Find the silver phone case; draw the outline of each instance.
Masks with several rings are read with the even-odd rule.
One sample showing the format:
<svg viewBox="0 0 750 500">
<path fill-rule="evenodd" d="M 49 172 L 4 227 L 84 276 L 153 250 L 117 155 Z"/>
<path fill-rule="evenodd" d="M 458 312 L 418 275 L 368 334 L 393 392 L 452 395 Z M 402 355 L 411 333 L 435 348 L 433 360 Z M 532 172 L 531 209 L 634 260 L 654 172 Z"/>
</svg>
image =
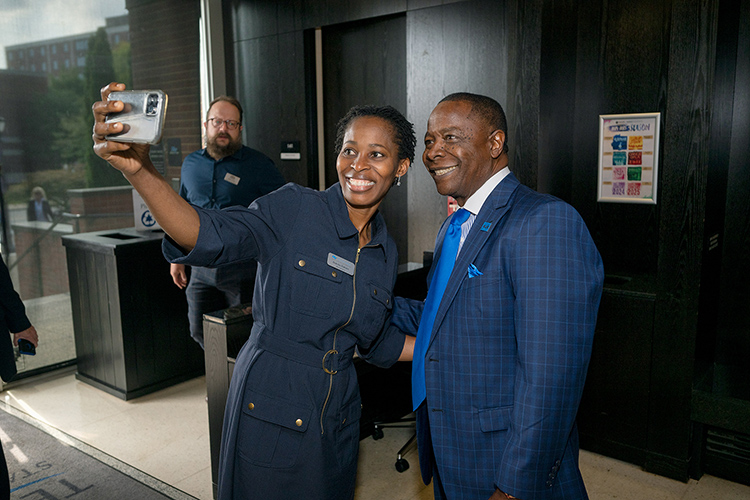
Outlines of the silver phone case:
<svg viewBox="0 0 750 500">
<path fill-rule="evenodd" d="M 105 119 L 106 123 L 119 122 L 124 125 L 124 132 L 107 136 L 107 139 L 119 142 L 124 142 L 146 144 L 156 144 L 161 140 L 166 113 L 168 97 L 162 90 L 131 90 L 129 91 L 113 92 L 109 94 L 108 100 L 118 100 L 123 102 L 124 108 L 122 112 L 109 114 Z"/>
</svg>

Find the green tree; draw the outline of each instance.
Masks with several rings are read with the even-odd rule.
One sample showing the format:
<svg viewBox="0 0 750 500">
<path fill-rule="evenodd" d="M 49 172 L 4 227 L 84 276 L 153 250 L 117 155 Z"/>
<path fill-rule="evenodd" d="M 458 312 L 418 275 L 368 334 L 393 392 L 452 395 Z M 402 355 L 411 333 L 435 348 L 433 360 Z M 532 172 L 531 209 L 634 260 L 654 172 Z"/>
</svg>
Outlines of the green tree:
<svg viewBox="0 0 750 500">
<path fill-rule="evenodd" d="M 121 42 L 112 50 L 113 64 L 115 76 L 115 81 L 125 84 L 127 88 L 132 88 L 131 52 L 131 47 L 129 42 Z"/>
<path fill-rule="evenodd" d="M 90 148 L 91 140 L 91 128 L 84 116 L 84 109 L 88 107 L 83 97 L 84 91 L 83 81 L 73 69 L 50 79 L 47 93 L 39 96 L 35 101 L 36 107 L 35 116 L 48 116 L 40 125 L 50 144 L 50 152 L 54 161 L 47 165 L 51 168 L 60 168 L 64 165 L 83 163 L 86 153 L 85 149 Z"/>
<path fill-rule="evenodd" d="M 84 106 L 90 113 L 90 104 L 85 103 L 83 95 L 84 90 L 83 81 L 74 70 L 69 70 L 56 77 L 50 75 L 46 91 L 35 94 L 30 101 L 30 111 L 23 116 L 28 122 L 29 130 L 33 130 L 33 136 L 46 147 L 38 147 L 38 143 L 26 149 L 33 171 L 61 169 L 66 166 L 82 165 L 86 154 L 85 149 L 91 146 L 91 126 L 83 115 Z"/>
<path fill-rule="evenodd" d="M 88 50 L 84 74 L 84 96 L 88 105 L 87 109 L 88 113 L 87 121 L 90 131 L 93 126 L 93 118 L 90 112 L 90 107 L 93 102 L 100 100 L 100 88 L 115 80 L 115 74 L 112 55 L 105 29 L 100 27 L 88 42 Z M 110 166 L 103 160 L 95 155 L 90 145 L 87 149 L 85 160 L 86 170 L 86 182 L 88 187 L 98 187 L 122 185 L 128 183 L 121 174 Z"/>
</svg>

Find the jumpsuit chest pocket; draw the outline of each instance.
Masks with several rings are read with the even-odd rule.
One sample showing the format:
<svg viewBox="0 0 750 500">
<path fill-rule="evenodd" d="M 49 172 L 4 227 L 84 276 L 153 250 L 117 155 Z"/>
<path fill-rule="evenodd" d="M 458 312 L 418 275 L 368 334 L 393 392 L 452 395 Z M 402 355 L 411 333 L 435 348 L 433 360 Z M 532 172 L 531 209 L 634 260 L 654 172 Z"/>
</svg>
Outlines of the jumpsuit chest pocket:
<svg viewBox="0 0 750 500">
<path fill-rule="evenodd" d="M 279 468 L 291 467 L 296 463 L 299 449 L 311 419 L 312 409 L 295 403 L 268 396 L 249 390 L 245 395 L 237 438 L 237 448 L 243 459 L 257 465 Z"/>
<path fill-rule="evenodd" d="M 291 301 L 290 308 L 294 311 L 306 315 L 325 319 L 330 317 L 337 297 L 342 293 L 341 284 L 345 273 L 330 266 L 324 261 L 315 259 L 299 252 L 295 257 L 291 283 Z"/>
</svg>

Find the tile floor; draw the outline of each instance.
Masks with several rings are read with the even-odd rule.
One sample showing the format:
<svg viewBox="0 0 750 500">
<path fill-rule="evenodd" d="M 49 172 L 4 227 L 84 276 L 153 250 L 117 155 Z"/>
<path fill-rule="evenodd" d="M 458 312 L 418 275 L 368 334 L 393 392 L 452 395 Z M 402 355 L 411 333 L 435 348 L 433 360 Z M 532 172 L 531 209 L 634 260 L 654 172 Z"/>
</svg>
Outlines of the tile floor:
<svg viewBox="0 0 750 500">
<path fill-rule="evenodd" d="M 131 401 L 123 401 L 75 379 L 74 370 L 70 369 L 7 388 L 0 396 L 0 406 L 10 407 L 63 432 L 197 499 L 211 500 L 212 495 L 205 395 L 205 379 L 201 377 Z M 639 467 L 584 451 L 581 455 L 581 468 L 592 500 L 628 499 L 670 500 L 750 500 L 750 487 L 707 476 L 698 481 L 683 483 L 644 472 Z M 368 438 L 361 442 L 360 465 L 357 483 L 356 500 L 433 500 L 432 489 L 420 483 L 416 454 L 412 451 L 406 455 L 412 467 L 403 474 L 396 472 L 394 465 L 397 450 L 410 434 L 409 429 L 385 429 L 385 439 L 377 441 Z"/>
</svg>

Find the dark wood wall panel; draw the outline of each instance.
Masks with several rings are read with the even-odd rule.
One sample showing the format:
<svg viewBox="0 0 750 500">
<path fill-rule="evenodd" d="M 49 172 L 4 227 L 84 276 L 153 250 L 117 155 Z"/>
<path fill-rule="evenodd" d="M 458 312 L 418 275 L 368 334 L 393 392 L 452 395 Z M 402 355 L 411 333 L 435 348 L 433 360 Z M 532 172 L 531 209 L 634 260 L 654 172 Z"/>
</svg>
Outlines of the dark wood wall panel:
<svg viewBox="0 0 750 500">
<path fill-rule="evenodd" d="M 593 116 L 582 116 L 581 119 L 597 125 L 593 139 L 598 140 L 598 114 L 662 112 L 662 120 L 666 120 L 664 104 L 667 81 L 669 56 L 669 2 L 658 3 L 642 2 L 608 4 L 606 10 L 581 9 L 581 16 L 598 15 L 586 23 L 598 22 L 602 28 L 590 38 L 578 42 L 587 45 L 592 44 L 598 48 L 597 68 L 591 67 L 594 60 L 586 61 L 600 85 L 582 97 L 584 101 L 591 99 L 599 105 Z M 656 272 L 658 249 L 658 206 L 615 203 L 598 203 L 594 219 L 589 220 L 608 272 L 633 276 L 649 275 Z M 585 157 L 596 165 L 598 142 L 591 143 Z M 589 196 L 596 198 L 596 185 Z M 594 177 L 596 170 L 585 169 Z M 587 209 L 585 215 L 590 216 Z"/>
<path fill-rule="evenodd" d="M 567 144 L 573 151 L 570 202 L 579 212 L 587 223 L 589 230 L 597 243 L 600 253 L 604 254 L 601 243 L 608 240 L 600 237 L 597 222 L 602 219 L 596 216 L 601 204 L 596 202 L 597 183 L 598 129 L 598 115 L 602 113 L 603 108 L 604 67 L 602 60 L 603 54 L 601 44 L 603 29 L 604 7 L 599 3 L 592 2 L 584 8 L 578 8 L 577 37 L 574 42 L 576 47 L 575 104 L 572 114 L 572 136 Z M 611 263 L 607 264 L 607 272 L 611 270 Z M 570 133 L 571 127 L 565 127 Z"/>
<path fill-rule="evenodd" d="M 542 15 L 542 0 L 525 1 L 521 0 L 508 3 L 508 89 L 506 107 L 510 140 L 510 167 L 520 182 L 536 190 L 538 178 L 540 139 L 539 135 L 540 109 L 540 82 Z"/>
<path fill-rule="evenodd" d="M 306 143 L 307 121 L 306 123 L 305 55 L 304 37 L 302 32 L 280 33 L 278 40 L 280 58 L 277 63 L 281 80 L 275 82 L 275 97 L 277 105 L 276 110 L 270 110 L 278 115 L 279 123 L 278 135 L 274 137 L 267 130 L 263 133 L 270 135 L 263 139 L 272 146 L 276 139 L 276 149 L 273 157 L 287 181 L 303 184 L 308 183 L 307 154 L 301 147 L 301 161 L 279 160 L 280 137 L 282 141 L 300 141 L 301 146 Z"/>
<path fill-rule="evenodd" d="M 280 24 L 288 26 L 289 18 L 282 14 L 286 11 L 274 1 L 257 1 L 253 2 L 239 1 L 233 1 L 229 3 L 232 32 L 232 38 L 234 42 L 275 35 L 282 31 L 290 31 L 289 29 L 280 31 Z"/>
<path fill-rule="evenodd" d="M 436 234 L 447 213 L 446 198 L 437 194 L 434 182 L 425 169 L 421 157 L 428 118 L 435 105 L 446 95 L 460 90 L 491 96 L 507 108 L 508 67 L 507 28 L 505 8 L 502 3 L 489 0 L 444 5 L 407 12 L 407 78 L 408 118 L 414 123 L 417 140 L 417 157 L 414 168 L 409 172 L 409 232 L 409 261 L 421 263 L 423 252 L 433 250 Z M 510 144 L 513 149 L 513 132 L 509 123 Z M 515 172 L 516 166 L 510 165 Z"/>
<path fill-rule="evenodd" d="M 571 131 L 569 125 L 577 104 L 575 99 L 577 83 L 576 76 L 578 17 L 578 3 L 574 0 L 544 2 L 542 10 L 541 52 L 539 76 L 540 90 L 540 117 L 539 124 L 540 136 L 539 161 L 540 167 L 538 172 L 537 187 L 540 191 L 552 194 L 566 200 L 571 200 L 575 149 L 571 147 Z"/>
<path fill-rule="evenodd" d="M 748 200 L 750 189 L 750 122 L 750 2 L 744 1 L 739 11 L 738 36 L 736 55 L 736 68 L 733 89 L 734 104 L 731 119 L 731 139 L 729 143 L 728 176 L 726 199 L 722 282 L 720 318 L 716 363 L 743 368 L 733 383 L 743 398 L 750 399 L 750 375 L 747 361 L 750 357 L 750 315 L 748 311 L 750 302 L 750 207 Z"/>
<path fill-rule="evenodd" d="M 649 408 L 650 418 L 658 424 L 649 427 L 649 457 L 646 464 L 647 470 L 687 481 L 687 466 L 690 456 L 689 442 L 691 429 L 689 414 L 693 374 L 703 236 L 712 86 L 718 9 L 718 1 L 703 2 L 673 2 L 670 20 L 670 43 L 669 67 L 660 185 L 659 255 L 657 278 L 657 294 L 650 403 Z"/>
<path fill-rule="evenodd" d="M 700 363 L 699 370 L 709 373 L 716 357 L 717 325 L 720 331 L 728 319 L 726 307 L 733 302 L 734 293 L 722 293 L 722 281 L 728 283 L 742 272 L 742 266 L 735 268 L 730 262 L 743 255 L 736 255 L 724 246 L 725 218 L 727 206 L 731 203 L 734 185 L 728 185 L 728 175 L 732 142 L 733 113 L 735 105 L 734 97 L 737 78 L 738 52 L 738 38 L 740 27 L 740 2 L 720 2 L 717 39 L 709 161 L 707 178 L 704 245 L 700 297 L 700 311 L 696 355 Z M 729 251 L 727 258 L 729 272 L 722 274 L 722 255 L 725 250 Z M 732 222 L 736 220 L 732 212 L 728 222 L 729 232 L 727 236 L 731 242 L 733 233 Z M 739 92 L 737 96 L 740 100 L 745 92 Z M 743 202 L 742 207 L 748 206 Z"/>
<path fill-rule="evenodd" d="M 669 61 L 670 1 L 652 2 L 629 2 L 609 3 L 602 19 L 604 29 L 600 44 L 603 81 L 600 114 L 661 111 L 663 121 L 667 118 L 664 113 Z M 604 237 L 596 240 L 611 271 L 635 275 L 652 274 L 656 272 L 658 249 L 658 206 L 651 206 L 601 203 L 599 207 L 596 229 Z M 657 200 L 661 205 L 660 195 L 657 191 Z"/>
<path fill-rule="evenodd" d="M 292 32 L 242 41 L 236 44 L 236 67 L 239 75 L 249 75 L 235 82 L 236 94 L 244 109 L 243 135 L 245 144 L 261 151 L 273 159 L 286 181 L 308 185 L 305 108 L 304 47 L 302 32 Z M 280 160 L 280 143 L 289 140 L 299 140 L 301 145 L 301 160 Z"/>
<path fill-rule="evenodd" d="M 404 15 L 379 18 L 365 22 L 355 22 L 323 28 L 324 99 L 325 103 L 326 187 L 338 181 L 335 165 L 337 153 L 334 149 L 336 124 L 353 105 L 390 105 L 406 114 L 406 20 Z"/>
<path fill-rule="evenodd" d="M 315 1 L 297 0 L 289 1 L 293 6 L 290 10 L 294 17 L 294 28 L 300 30 L 343 23 L 365 19 L 375 18 L 405 12 L 407 7 L 407 0 L 399 0 L 360 1 L 342 0 L 319 0 Z M 281 0 L 280 3 L 286 3 Z"/>
<path fill-rule="evenodd" d="M 578 416 L 581 445 L 586 449 L 636 463 L 644 463 L 647 446 L 649 415 L 648 408 L 655 295 L 607 288 L 603 294 L 586 385 Z"/>
<path fill-rule="evenodd" d="M 338 182 L 336 167 L 337 153 L 334 148 L 337 123 L 353 105 L 390 105 L 406 115 L 406 18 L 404 14 L 373 19 L 364 22 L 353 22 L 323 28 L 323 45 L 325 120 L 325 155 L 326 187 Z M 408 248 L 407 175 L 402 181 L 401 187 L 393 187 L 379 209 L 386 221 L 389 231 L 396 241 L 401 263 L 407 262 Z"/>
</svg>

